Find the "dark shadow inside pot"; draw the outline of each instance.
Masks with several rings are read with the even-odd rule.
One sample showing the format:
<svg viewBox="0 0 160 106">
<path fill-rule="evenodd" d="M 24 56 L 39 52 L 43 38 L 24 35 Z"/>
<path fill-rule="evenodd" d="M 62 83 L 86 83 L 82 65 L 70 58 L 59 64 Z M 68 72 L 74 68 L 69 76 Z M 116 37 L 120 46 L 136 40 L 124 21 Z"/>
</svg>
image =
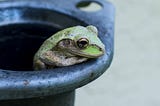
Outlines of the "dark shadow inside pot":
<svg viewBox="0 0 160 106">
<path fill-rule="evenodd" d="M 32 64 L 34 53 L 36 53 L 36 52 L 44 40 L 46 39 L 57 31 L 58 31 L 58 29 L 43 25 L 39 24 L 22 24 L 18 25 L 14 24 L 13 25 L 9 25 L 1 27 L 0 28 L 0 32 L 1 36 L 0 41 L 0 67 L 1 69 L 10 70 L 32 70 Z"/>
<path fill-rule="evenodd" d="M 60 13 L 58 13 L 54 11 L 43 9 L 28 8 L 24 7 L 26 8 L 10 8 L 2 10 L 0 10 L 1 13 L 0 20 L 2 20 L 2 23 L 0 23 L 0 69 L 10 70 L 23 71 L 33 70 L 32 65 L 33 57 L 36 52 L 45 39 L 46 39 L 58 31 L 67 27 L 77 25 L 83 25 L 85 24 L 73 18 Z"/>
</svg>

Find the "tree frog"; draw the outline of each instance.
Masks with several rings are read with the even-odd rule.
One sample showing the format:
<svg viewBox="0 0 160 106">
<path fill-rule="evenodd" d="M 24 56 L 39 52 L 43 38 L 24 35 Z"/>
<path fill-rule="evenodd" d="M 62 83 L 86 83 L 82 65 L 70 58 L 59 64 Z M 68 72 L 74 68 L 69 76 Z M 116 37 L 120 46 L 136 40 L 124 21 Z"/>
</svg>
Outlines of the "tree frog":
<svg viewBox="0 0 160 106">
<path fill-rule="evenodd" d="M 104 45 L 98 37 L 98 31 L 96 27 L 92 25 L 90 25 L 86 27 L 82 26 L 76 26 L 68 28 L 65 29 L 56 33 L 50 37 L 46 40 L 44 42 L 41 46 L 37 52 L 34 57 L 33 64 L 33 66 L 35 70 L 50 69 L 55 67 L 56 66 L 60 67 L 63 66 L 67 66 L 77 64 L 85 61 L 91 58 L 97 58 L 101 56 L 105 53 L 105 47 Z"/>
</svg>

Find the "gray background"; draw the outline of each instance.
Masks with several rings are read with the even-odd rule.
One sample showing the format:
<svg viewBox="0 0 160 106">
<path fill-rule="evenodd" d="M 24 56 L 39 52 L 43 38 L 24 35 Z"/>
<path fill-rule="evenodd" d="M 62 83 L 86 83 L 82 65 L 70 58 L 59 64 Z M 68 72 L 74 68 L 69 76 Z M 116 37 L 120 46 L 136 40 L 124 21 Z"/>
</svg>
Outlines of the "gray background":
<svg viewBox="0 0 160 106">
<path fill-rule="evenodd" d="M 160 106 L 160 84 L 159 86 L 160 78 L 160 69 L 159 71 L 160 63 L 160 54 L 159 56 L 160 48 L 160 0 L 109 0 L 114 4 L 116 8 L 116 13 L 115 36 L 115 53 L 113 61 L 111 66 L 105 74 L 104 74 L 98 79 L 90 84 L 83 87 L 77 90 L 76 102 L 76 106 Z"/>
</svg>

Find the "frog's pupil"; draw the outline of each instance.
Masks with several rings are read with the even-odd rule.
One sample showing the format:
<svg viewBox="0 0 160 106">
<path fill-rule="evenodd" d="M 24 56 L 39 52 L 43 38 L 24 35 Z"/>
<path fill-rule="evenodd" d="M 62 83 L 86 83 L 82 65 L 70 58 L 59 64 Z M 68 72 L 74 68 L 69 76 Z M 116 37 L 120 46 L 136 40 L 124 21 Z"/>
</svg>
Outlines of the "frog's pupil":
<svg viewBox="0 0 160 106">
<path fill-rule="evenodd" d="M 88 41 L 84 40 L 79 40 L 77 43 L 79 48 L 84 48 L 88 45 Z"/>
<path fill-rule="evenodd" d="M 81 41 L 80 44 L 82 45 L 86 45 L 88 43 L 85 41 Z"/>
</svg>

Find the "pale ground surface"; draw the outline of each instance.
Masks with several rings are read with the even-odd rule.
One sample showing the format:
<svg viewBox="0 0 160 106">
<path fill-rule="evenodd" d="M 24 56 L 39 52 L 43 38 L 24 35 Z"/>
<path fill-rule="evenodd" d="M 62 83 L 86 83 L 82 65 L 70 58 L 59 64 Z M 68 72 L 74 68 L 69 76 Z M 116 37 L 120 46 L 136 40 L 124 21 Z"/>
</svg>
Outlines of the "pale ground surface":
<svg viewBox="0 0 160 106">
<path fill-rule="evenodd" d="M 88 85 L 77 90 L 76 106 L 160 106 L 160 47 L 160 0 L 110 0 L 116 7 L 116 14 L 115 37 L 115 52 L 114 59 L 111 66 L 106 73 L 101 76 L 100 78 Z"/>
</svg>

